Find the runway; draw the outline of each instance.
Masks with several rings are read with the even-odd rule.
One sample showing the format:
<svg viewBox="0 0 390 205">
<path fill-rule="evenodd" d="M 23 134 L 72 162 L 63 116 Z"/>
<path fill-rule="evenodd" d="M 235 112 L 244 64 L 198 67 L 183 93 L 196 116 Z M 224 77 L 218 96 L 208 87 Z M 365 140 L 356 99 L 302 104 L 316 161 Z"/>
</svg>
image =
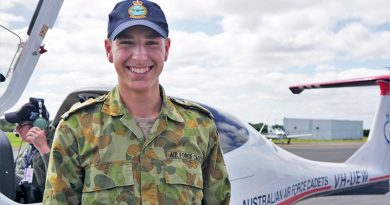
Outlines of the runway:
<svg viewBox="0 0 390 205">
<path fill-rule="evenodd" d="M 357 149 L 359 149 L 362 143 L 351 142 L 333 143 L 310 143 L 295 144 L 294 144 L 293 140 L 291 145 L 284 144 L 276 144 L 286 150 L 295 154 L 302 157 L 313 160 L 329 162 L 343 162 L 349 158 Z M 385 195 L 365 195 L 343 196 L 337 196 L 317 197 L 305 200 L 297 203 L 297 205 L 340 205 L 359 205 L 386 204 L 390 204 L 390 195 L 389 193 Z"/>
</svg>

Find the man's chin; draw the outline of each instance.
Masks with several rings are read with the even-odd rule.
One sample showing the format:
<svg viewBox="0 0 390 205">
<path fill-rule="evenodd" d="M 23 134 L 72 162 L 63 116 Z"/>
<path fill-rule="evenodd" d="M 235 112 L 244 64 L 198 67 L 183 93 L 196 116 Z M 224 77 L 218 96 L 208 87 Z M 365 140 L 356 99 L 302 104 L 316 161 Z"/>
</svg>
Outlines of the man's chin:
<svg viewBox="0 0 390 205">
<path fill-rule="evenodd" d="M 135 81 L 137 82 L 133 82 L 126 84 L 126 90 L 130 90 L 138 93 L 149 92 L 152 88 L 153 90 L 155 86 L 150 83 L 151 82 L 139 81 Z M 158 88 L 158 84 L 157 82 L 157 86 Z"/>
</svg>

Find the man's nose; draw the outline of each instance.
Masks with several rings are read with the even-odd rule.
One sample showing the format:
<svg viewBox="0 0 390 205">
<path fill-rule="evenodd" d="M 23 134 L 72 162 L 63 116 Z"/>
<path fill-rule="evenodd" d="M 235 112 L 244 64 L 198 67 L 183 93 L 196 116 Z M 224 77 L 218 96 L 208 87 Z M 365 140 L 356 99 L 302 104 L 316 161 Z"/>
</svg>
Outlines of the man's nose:
<svg viewBox="0 0 390 205">
<path fill-rule="evenodd" d="M 146 60 L 147 58 L 147 52 L 144 46 L 140 45 L 142 46 L 138 46 L 134 49 L 132 57 L 135 60 Z"/>
</svg>

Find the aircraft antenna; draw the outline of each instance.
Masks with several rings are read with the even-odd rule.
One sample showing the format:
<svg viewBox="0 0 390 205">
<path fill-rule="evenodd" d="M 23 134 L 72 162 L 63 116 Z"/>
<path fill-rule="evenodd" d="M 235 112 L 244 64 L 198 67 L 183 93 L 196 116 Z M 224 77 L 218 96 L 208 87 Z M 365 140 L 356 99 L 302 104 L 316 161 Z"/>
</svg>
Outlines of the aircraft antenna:
<svg viewBox="0 0 390 205">
<path fill-rule="evenodd" d="M 22 41 L 20 36 L 11 30 L 4 26 L 0 24 L 0 28 L 1 27 L 13 34 L 18 37 L 19 41 L 19 45 L 21 42 Z"/>
<path fill-rule="evenodd" d="M 0 24 L 0 28 L 1 27 L 7 31 L 11 33 L 17 37 L 19 41 L 18 46 L 18 47 L 17 51 L 19 51 L 22 44 L 22 40 L 20 36 L 11 30 L 4 26 Z M 9 68 L 5 76 L 5 78 L 8 78 L 12 69 L 12 65 L 13 65 L 17 56 L 18 52 L 17 53 L 16 51 L 15 55 L 14 55 Z"/>
</svg>

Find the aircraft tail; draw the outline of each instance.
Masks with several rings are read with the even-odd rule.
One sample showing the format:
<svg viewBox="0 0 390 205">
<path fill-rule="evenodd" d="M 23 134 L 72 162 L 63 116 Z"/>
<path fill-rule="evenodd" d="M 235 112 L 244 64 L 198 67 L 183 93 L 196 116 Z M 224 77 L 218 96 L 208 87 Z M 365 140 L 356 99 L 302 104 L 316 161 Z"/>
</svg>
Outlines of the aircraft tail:
<svg viewBox="0 0 390 205">
<path fill-rule="evenodd" d="M 390 88 L 390 83 L 388 77 L 387 81 L 378 81 L 378 84 L 381 89 L 381 99 L 377 110 L 375 116 L 373 123 L 371 127 L 369 136 L 367 142 L 353 155 L 345 163 L 352 164 L 366 164 L 369 166 L 380 168 L 386 172 L 390 174 Z"/>
<path fill-rule="evenodd" d="M 390 75 L 383 75 L 374 77 L 362 78 L 349 80 L 337 81 L 322 83 L 310 84 L 294 86 L 290 86 L 290 90 L 295 94 L 299 94 L 305 89 L 327 88 L 344 87 L 369 86 L 378 85 L 380 89 L 380 93 L 381 99 L 372 124 L 368 140 L 363 146 L 346 161 L 346 164 L 352 164 L 365 165 L 369 168 L 374 168 L 382 170 L 389 175 L 383 177 L 385 178 L 390 178 L 390 80 Z"/>
</svg>

